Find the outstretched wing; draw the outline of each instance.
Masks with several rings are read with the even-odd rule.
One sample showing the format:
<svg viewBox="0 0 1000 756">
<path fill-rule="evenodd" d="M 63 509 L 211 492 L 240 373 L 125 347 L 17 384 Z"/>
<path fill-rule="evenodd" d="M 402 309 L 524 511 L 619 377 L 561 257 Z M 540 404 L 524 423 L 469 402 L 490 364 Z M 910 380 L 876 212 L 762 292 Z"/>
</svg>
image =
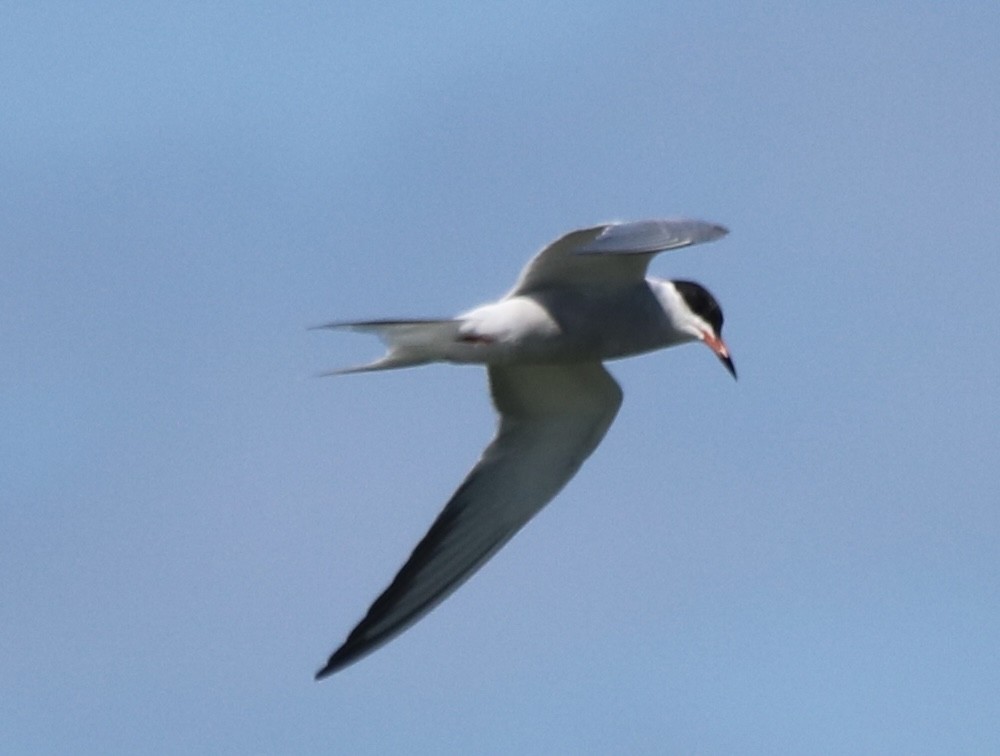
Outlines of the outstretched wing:
<svg viewBox="0 0 1000 756">
<path fill-rule="evenodd" d="M 634 283 L 642 280 L 653 256 L 660 252 L 714 240 L 729 233 L 725 227 L 708 222 L 690 219 L 674 219 L 613 223 L 569 232 L 544 248 L 528 263 L 510 295 L 524 294 L 551 286 L 583 286 L 593 284 L 607 286 Z"/>
<path fill-rule="evenodd" d="M 320 680 L 371 652 L 413 624 L 454 591 L 499 549 L 568 482 L 604 436 L 620 406 L 623 395 L 617 383 L 599 362 L 566 365 L 545 365 L 489 367 L 491 394 L 501 417 L 497 434 L 387 589 L 374 602 L 368 612 L 315 677 Z"/>
</svg>

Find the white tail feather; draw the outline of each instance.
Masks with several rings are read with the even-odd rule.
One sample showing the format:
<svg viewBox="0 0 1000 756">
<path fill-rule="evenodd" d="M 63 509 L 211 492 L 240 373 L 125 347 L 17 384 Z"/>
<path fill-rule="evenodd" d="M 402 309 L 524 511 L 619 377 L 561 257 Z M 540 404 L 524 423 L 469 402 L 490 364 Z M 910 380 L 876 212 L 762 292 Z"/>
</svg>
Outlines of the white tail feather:
<svg viewBox="0 0 1000 756">
<path fill-rule="evenodd" d="M 330 371 L 322 375 L 338 375 L 409 367 L 446 359 L 450 349 L 459 335 L 460 320 L 404 320 L 331 323 L 320 328 L 343 328 L 377 335 L 388 348 L 386 354 L 371 363 Z"/>
</svg>

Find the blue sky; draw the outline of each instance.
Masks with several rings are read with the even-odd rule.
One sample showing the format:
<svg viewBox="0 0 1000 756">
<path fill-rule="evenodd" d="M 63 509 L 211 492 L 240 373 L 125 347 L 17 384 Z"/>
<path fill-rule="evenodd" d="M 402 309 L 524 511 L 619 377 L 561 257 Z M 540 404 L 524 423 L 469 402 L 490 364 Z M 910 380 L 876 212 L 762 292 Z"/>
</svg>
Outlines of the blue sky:
<svg viewBox="0 0 1000 756">
<path fill-rule="evenodd" d="M 994 3 L 674 4 L 597 2 L 490 6 L 256 3 L 8 4 L 0 28 L 0 257 L 0 343 L 4 356 L 0 444 L 0 743 L 8 753 L 982 753 L 1000 750 L 1000 363 L 994 303 L 1000 282 L 995 226 L 1000 215 L 1000 8 Z M 700 280 L 720 298 L 740 379 L 735 385 L 704 348 L 681 348 L 612 364 L 627 401 L 604 443 L 567 489 L 465 587 L 395 642 L 320 685 L 310 677 L 387 583 L 490 437 L 493 423 L 480 369 L 445 366 L 323 380 L 316 373 L 379 354 L 364 337 L 306 330 L 331 319 L 449 315 L 503 294 L 534 250 L 566 230 L 603 221 L 674 215 L 708 218 L 732 229 L 724 241 L 659 257 L 654 274 Z"/>
</svg>

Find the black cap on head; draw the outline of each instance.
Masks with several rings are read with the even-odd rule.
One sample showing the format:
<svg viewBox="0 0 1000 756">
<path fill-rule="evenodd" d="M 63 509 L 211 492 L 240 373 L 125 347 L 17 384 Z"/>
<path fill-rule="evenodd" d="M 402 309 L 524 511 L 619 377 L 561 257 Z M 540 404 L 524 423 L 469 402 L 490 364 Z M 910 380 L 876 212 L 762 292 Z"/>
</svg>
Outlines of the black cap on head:
<svg viewBox="0 0 1000 756">
<path fill-rule="evenodd" d="M 721 332 L 724 320 L 723 313 L 717 301 L 708 290 L 699 284 L 689 281 L 674 281 L 673 283 L 682 298 L 692 312 L 696 314 L 711 326 L 713 333 L 702 334 L 702 340 L 717 356 L 734 379 L 737 377 L 736 370 L 728 350 L 721 336 Z"/>
<path fill-rule="evenodd" d="M 721 308 L 717 301 L 709 291 L 699 284 L 691 281 L 681 280 L 674 280 L 673 284 L 692 311 L 701 317 L 712 326 L 716 335 L 721 335 L 724 318 Z"/>
</svg>

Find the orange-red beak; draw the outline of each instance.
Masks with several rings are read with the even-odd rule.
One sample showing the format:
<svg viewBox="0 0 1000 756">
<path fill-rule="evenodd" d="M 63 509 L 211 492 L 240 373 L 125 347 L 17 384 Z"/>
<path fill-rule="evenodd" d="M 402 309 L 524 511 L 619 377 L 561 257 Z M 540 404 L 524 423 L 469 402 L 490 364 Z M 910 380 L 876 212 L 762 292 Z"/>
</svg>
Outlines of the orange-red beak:
<svg viewBox="0 0 1000 756">
<path fill-rule="evenodd" d="M 703 341 L 713 352 L 717 356 L 734 379 L 737 379 L 737 375 L 736 370 L 727 346 L 721 338 L 711 333 L 705 332 L 703 335 Z"/>
</svg>

